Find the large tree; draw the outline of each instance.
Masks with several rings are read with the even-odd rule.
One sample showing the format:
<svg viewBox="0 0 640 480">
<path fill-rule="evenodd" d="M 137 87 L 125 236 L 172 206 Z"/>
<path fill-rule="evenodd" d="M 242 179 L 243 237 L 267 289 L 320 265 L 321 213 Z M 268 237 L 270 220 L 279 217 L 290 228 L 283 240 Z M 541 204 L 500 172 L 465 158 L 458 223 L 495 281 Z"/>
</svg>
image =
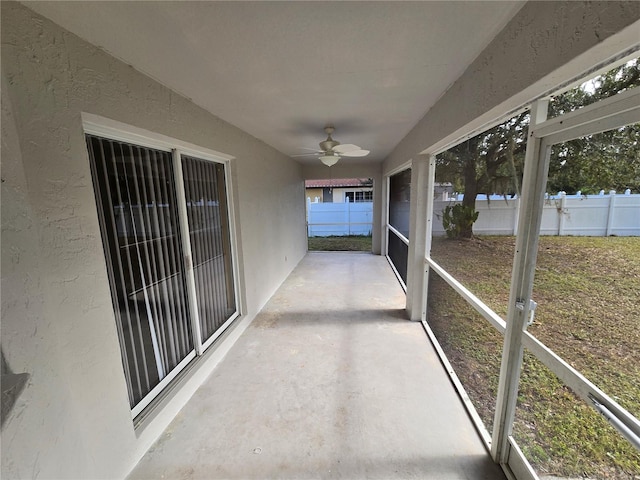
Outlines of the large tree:
<svg viewBox="0 0 640 480">
<path fill-rule="evenodd" d="M 436 181 L 453 183 L 455 190 L 464 192 L 463 208 L 456 211 L 458 224 L 457 236 L 471 238 L 477 194 L 505 194 L 519 193 L 529 119 L 528 111 L 517 115 L 503 123 L 454 147 L 437 157 Z M 619 191 L 629 188 L 635 191 L 640 190 L 640 125 L 636 124 L 567 142 L 553 147 L 552 152 L 547 190 L 554 193 L 558 191 L 592 193 L 596 191 L 614 189 Z M 549 112 L 550 117 L 561 115 L 633 87 L 640 85 L 640 61 L 633 60 L 582 85 L 554 97 L 550 103 Z"/>
<path fill-rule="evenodd" d="M 477 194 L 508 193 L 519 193 L 519 188 L 526 145 L 525 141 L 529 115 L 528 112 L 523 112 L 505 122 L 450 149 L 437 157 L 436 182 L 453 182 L 455 190 L 464 192 L 462 216 L 467 218 L 458 218 L 459 224 L 458 236 L 469 239 L 472 235 L 473 216 Z"/>
</svg>

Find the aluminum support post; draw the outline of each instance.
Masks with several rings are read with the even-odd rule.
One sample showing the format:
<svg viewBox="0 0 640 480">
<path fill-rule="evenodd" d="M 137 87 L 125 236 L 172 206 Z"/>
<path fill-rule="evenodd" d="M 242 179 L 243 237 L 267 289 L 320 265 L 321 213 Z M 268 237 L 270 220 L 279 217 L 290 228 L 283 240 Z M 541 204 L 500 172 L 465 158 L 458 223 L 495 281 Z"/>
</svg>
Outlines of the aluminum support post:
<svg viewBox="0 0 640 480">
<path fill-rule="evenodd" d="M 491 453 L 494 460 L 502 465 L 508 463 L 510 445 L 509 439 L 514 421 L 523 351 L 522 336 L 528 321 L 535 269 L 539 235 L 549 163 L 550 148 L 543 147 L 543 142 L 534 136 L 535 126 L 546 119 L 548 100 L 541 100 L 532 105 L 531 116 L 525 160 L 522 194 L 512 275 L 506 327 L 492 439 Z"/>
<path fill-rule="evenodd" d="M 389 176 L 383 176 L 381 184 L 381 196 L 382 200 L 381 217 L 380 242 L 381 255 L 388 256 L 388 240 L 389 204 L 390 206 L 389 197 Z"/>
<path fill-rule="evenodd" d="M 436 155 L 430 155 L 428 161 L 429 161 L 427 181 L 426 214 L 426 230 L 423 272 L 423 297 L 422 310 L 423 312 L 422 319 L 426 321 L 428 301 L 428 292 L 429 266 L 425 258 L 430 258 L 431 252 L 433 226 L 434 208 L 435 196 L 434 198 L 435 186 L 435 179 L 436 159 Z"/>
<path fill-rule="evenodd" d="M 420 321 L 426 319 L 426 303 L 425 258 L 427 242 L 428 218 L 430 218 L 429 205 L 433 210 L 433 201 L 432 194 L 433 188 L 429 191 L 430 167 L 430 157 L 424 156 L 419 156 L 412 163 L 411 181 L 410 216 L 410 231 L 408 255 L 406 308 L 411 320 Z M 429 245 L 430 243 L 430 231 L 429 233 Z"/>
</svg>

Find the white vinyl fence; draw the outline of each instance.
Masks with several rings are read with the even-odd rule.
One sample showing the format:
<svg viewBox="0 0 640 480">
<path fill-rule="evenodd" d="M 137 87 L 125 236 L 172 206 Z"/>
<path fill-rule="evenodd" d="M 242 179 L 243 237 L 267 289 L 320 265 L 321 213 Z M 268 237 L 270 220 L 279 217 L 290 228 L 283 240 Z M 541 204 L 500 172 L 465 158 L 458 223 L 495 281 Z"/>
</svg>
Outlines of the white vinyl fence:
<svg viewBox="0 0 640 480">
<path fill-rule="evenodd" d="M 557 195 L 548 196 L 544 205 L 540 235 L 602 236 L 640 236 L 640 194 L 630 194 L 629 190 L 622 194 L 617 194 L 612 190 L 608 195 L 601 191 L 599 195 L 567 195 L 561 192 Z M 474 234 L 482 235 L 514 235 L 517 228 L 519 199 L 492 195 L 487 199 L 486 195 L 478 195 L 476 202 L 476 210 L 480 212 L 478 218 L 473 227 Z M 458 195 L 447 200 L 441 199 L 434 202 L 433 236 L 446 235 L 442 223 L 442 212 L 446 206 L 461 202 L 464 196 Z"/>
<path fill-rule="evenodd" d="M 308 236 L 335 236 L 358 235 L 371 235 L 372 230 L 373 208 L 373 202 L 317 203 L 307 202 L 307 220 Z"/>
<path fill-rule="evenodd" d="M 640 236 L 640 194 L 630 194 L 627 190 L 624 194 L 608 193 L 602 192 L 598 195 L 566 195 L 562 192 L 547 197 L 543 211 L 540 235 L 609 236 Z M 323 236 L 370 235 L 372 231 L 373 202 L 351 203 L 315 203 L 307 202 L 307 214 L 308 236 Z M 514 235 L 517 230 L 519 199 L 492 195 L 487 199 L 486 195 L 477 195 L 476 208 L 480 213 L 473 227 L 474 233 L 480 235 Z M 433 236 L 444 236 L 445 232 L 442 223 L 442 212 L 446 206 L 461 202 L 464 196 L 458 195 L 447 199 L 438 199 L 434 203 Z"/>
</svg>

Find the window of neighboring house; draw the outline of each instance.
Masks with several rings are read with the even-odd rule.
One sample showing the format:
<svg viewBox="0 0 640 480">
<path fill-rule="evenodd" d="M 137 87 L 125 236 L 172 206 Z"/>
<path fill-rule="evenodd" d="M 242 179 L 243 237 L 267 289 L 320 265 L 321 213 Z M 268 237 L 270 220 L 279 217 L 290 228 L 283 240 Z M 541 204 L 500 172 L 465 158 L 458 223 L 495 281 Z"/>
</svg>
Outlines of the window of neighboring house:
<svg viewBox="0 0 640 480">
<path fill-rule="evenodd" d="M 104 248 L 125 374 L 133 417 L 137 416 L 184 367 L 207 347 L 238 314 L 232 260 L 230 218 L 227 200 L 225 164 L 161 149 L 151 148 L 87 134 L 86 138 L 92 169 Z"/>
<path fill-rule="evenodd" d="M 345 193 L 345 199 L 348 199 L 349 202 L 359 202 L 357 203 L 366 202 L 373 202 L 373 191 L 349 191 Z"/>
</svg>

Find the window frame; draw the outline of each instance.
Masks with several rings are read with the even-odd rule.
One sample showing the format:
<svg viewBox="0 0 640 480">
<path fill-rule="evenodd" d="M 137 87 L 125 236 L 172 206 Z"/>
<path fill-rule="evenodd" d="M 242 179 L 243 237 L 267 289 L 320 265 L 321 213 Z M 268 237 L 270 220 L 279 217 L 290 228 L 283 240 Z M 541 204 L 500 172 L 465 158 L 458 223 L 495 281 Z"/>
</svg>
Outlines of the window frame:
<svg viewBox="0 0 640 480">
<path fill-rule="evenodd" d="M 345 202 L 346 202 L 348 197 L 350 203 L 368 203 L 373 202 L 373 190 L 363 189 L 357 190 L 349 190 L 344 192 Z M 358 198 L 359 193 L 361 198 L 359 200 Z M 365 198 L 369 196 L 371 198 Z M 353 198 L 353 200 L 350 199 Z"/>
<path fill-rule="evenodd" d="M 185 270 L 186 289 L 191 317 L 191 332 L 194 348 L 169 372 L 136 404 L 131 409 L 132 419 L 136 419 L 152 404 L 161 397 L 160 395 L 192 361 L 203 354 L 228 328 L 242 313 L 239 274 L 238 253 L 233 188 L 231 177 L 231 162 L 234 157 L 209 149 L 130 125 L 96 115 L 83 112 L 81 116 L 84 139 L 86 135 L 92 135 L 106 139 L 122 142 L 166 152 L 171 154 L 181 238 L 183 259 L 187 266 Z M 185 190 L 182 163 L 183 156 L 193 157 L 204 161 L 222 164 L 224 168 L 231 262 L 231 273 L 233 277 L 235 312 L 208 338 L 203 343 L 200 328 L 200 324 L 197 307 L 195 284 L 189 227 L 185 197 Z M 112 288 L 113 280 L 105 257 L 104 264 L 108 279 L 110 292 L 113 298 Z M 97 199 L 99 194 L 96 189 L 92 174 L 92 188 Z M 99 223 L 103 223 L 96 204 L 96 213 Z M 127 367 L 123 358 L 123 376 L 127 374 Z M 87 162 L 91 163 L 86 147 Z M 114 322 L 117 322 L 114 311 Z M 101 224 L 101 240 L 103 229 Z M 117 341 L 121 342 L 120 335 Z"/>
</svg>

